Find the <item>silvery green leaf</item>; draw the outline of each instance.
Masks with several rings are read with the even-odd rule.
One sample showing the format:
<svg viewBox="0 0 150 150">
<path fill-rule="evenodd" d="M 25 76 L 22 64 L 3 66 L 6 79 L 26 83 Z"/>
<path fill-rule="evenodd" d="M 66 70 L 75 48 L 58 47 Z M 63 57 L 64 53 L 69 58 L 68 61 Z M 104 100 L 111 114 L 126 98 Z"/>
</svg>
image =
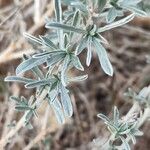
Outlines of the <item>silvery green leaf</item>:
<svg viewBox="0 0 150 150">
<path fill-rule="evenodd" d="M 66 72 L 67 72 L 70 61 L 70 57 L 71 56 L 67 55 L 66 56 L 64 59 L 64 60 L 61 73 L 61 81 L 64 86 L 66 86 Z"/>
<path fill-rule="evenodd" d="M 50 101 L 51 103 L 56 99 L 58 95 L 58 91 L 55 89 L 51 90 L 49 93 Z"/>
<path fill-rule="evenodd" d="M 47 63 L 47 67 L 51 66 L 59 62 L 65 58 L 66 54 L 57 54 L 59 55 L 54 55 L 51 57 L 47 58 L 47 62 L 45 63 Z"/>
<path fill-rule="evenodd" d="M 139 93 L 137 96 L 141 99 L 142 98 L 144 98 L 145 99 L 148 95 L 150 91 L 150 87 L 144 87 Z"/>
<path fill-rule="evenodd" d="M 20 100 L 19 104 L 24 105 L 29 105 L 29 103 L 27 99 L 23 96 L 21 96 L 21 100 Z"/>
<path fill-rule="evenodd" d="M 114 108 L 113 116 L 114 114 L 113 119 L 115 120 L 113 120 L 115 125 L 117 125 L 119 120 L 119 112 L 116 106 Z"/>
<path fill-rule="evenodd" d="M 102 119 L 107 126 L 109 130 L 113 133 L 115 133 L 117 130 L 118 132 L 118 130 L 117 126 L 114 125 L 109 118 L 102 114 L 98 114 L 97 116 Z"/>
<path fill-rule="evenodd" d="M 143 134 L 143 132 L 137 129 L 134 131 L 134 135 L 137 136 L 142 136 Z"/>
<path fill-rule="evenodd" d="M 89 66 L 91 62 L 92 56 L 92 38 L 90 37 L 89 36 L 88 41 L 87 52 L 86 65 Z"/>
<path fill-rule="evenodd" d="M 124 92 L 124 96 L 128 97 L 133 99 L 133 97 L 134 99 L 137 94 L 130 88 L 128 88 L 128 90 L 125 94 Z"/>
<path fill-rule="evenodd" d="M 44 78 L 43 72 L 40 70 L 38 66 L 36 66 L 32 68 L 31 71 L 33 72 L 36 77 L 41 79 Z M 24 54 L 23 57 L 24 60 L 27 60 L 32 57 L 28 57 L 28 56 Z"/>
<path fill-rule="evenodd" d="M 78 9 L 74 14 L 72 22 L 72 26 L 76 27 L 78 24 L 80 20 L 80 14 Z M 71 33 L 70 37 L 74 36 L 73 35 L 73 33 Z"/>
<path fill-rule="evenodd" d="M 79 44 L 76 49 L 75 54 L 75 55 L 79 55 L 87 45 L 88 38 L 89 37 L 85 36 L 80 40 Z"/>
<path fill-rule="evenodd" d="M 62 0 L 62 2 L 66 5 L 70 5 L 72 3 L 70 2 L 79 1 L 77 0 Z"/>
<path fill-rule="evenodd" d="M 41 39 L 37 38 L 33 36 L 28 33 L 23 33 L 24 36 L 30 40 L 34 42 L 42 45 L 42 43 Z"/>
<path fill-rule="evenodd" d="M 135 14 L 132 14 L 120 20 L 110 24 L 103 27 L 99 28 L 97 32 L 101 33 L 102 32 L 115 28 L 123 25 L 129 22 L 134 18 Z"/>
<path fill-rule="evenodd" d="M 97 26 L 95 24 L 93 25 L 88 26 L 86 30 L 88 31 L 91 36 L 94 36 L 95 35 L 97 30 Z"/>
<path fill-rule="evenodd" d="M 55 11 L 56 21 L 60 23 L 62 22 L 62 13 L 61 0 L 55 0 Z M 63 40 L 64 42 L 63 37 L 63 30 L 58 30 L 57 32 L 59 40 L 59 46 L 60 48 L 64 48 L 64 46 L 63 43 L 64 45 Z"/>
<path fill-rule="evenodd" d="M 78 69 L 79 70 L 84 71 L 84 68 L 81 63 L 78 57 L 74 55 L 71 56 L 71 61 L 74 67 Z"/>
<path fill-rule="evenodd" d="M 31 123 L 30 122 L 26 122 L 28 123 L 25 123 L 25 127 L 28 127 L 26 128 L 30 130 L 33 129 L 33 127 Z"/>
<path fill-rule="evenodd" d="M 107 0 L 97 0 L 97 2 L 99 13 L 102 12 L 107 2 Z"/>
<path fill-rule="evenodd" d="M 66 48 L 69 42 L 69 39 L 68 34 L 64 34 L 64 47 Z"/>
<path fill-rule="evenodd" d="M 119 129 L 120 130 L 122 130 L 122 132 L 126 131 L 128 128 L 128 122 L 124 122 L 120 124 Z"/>
<path fill-rule="evenodd" d="M 78 22 L 79 24 L 80 17 L 79 10 L 77 10 L 74 14 L 72 24 L 72 26 L 77 26 Z"/>
<path fill-rule="evenodd" d="M 52 22 L 54 23 L 47 23 L 45 27 L 48 28 L 53 28 L 66 30 L 72 32 L 76 32 L 81 34 L 85 34 L 86 32 L 86 31 L 80 28 L 78 28 L 71 26 L 59 23 Z"/>
<path fill-rule="evenodd" d="M 108 42 L 104 37 L 99 34 L 97 34 L 96 38 L 98 38 L 96 39 L 100 41 L 99 42 L 106 44 L 108 44 Z"/>
<path fill-rule="evenodd" d="M 122 136 L 120 136 L 120 138 L 124 145 L 124 149 L 127 150 L 131 150 L 129 145 L 125 138 Z"/>
<path fill-rule="evenodd" d="M 28 101 L 28 105 L 30 106 L 33 105 L 34 101 L 35 101 L 35 97 L 32 95 Z M 23 97 L 21 97 L 21 99 L 26 99 Z"/>
<path fill-rule="evenodd" d="M 126 128 L 124 131 L 120 126 L 119 131 L 120 129 L 119 134 L 122 135 L 129 134 L 130 133 L 130 129 Z"/>
<path fill-rule="evenodd" d="M 33 115 L 33 110 L 29 110 L 31 111 L 28 111 L 25 117 L 25 124 L 29 122 L 29 121 Z"/>
<path fill-rule="evenodd" d="M 120 5 L 124 5 L 125 6 L 130 5 L 134 6 L 141 2 L 143 0 L 124 0 L 120 2 Z"/>
<path fill-rule="evenodd" d="M 35 88 L 41 86 L 47 85 L 52 84 L 50 83 L 54 80 L 52 79 L 42 79 L 42 80 L 31 82 L 26 84 L 25 87 L 28 88 Z"/>
<path fill-rule="evenodd" d="M 46 57 L 53 56 L 54 55 L 65 54 L 66 52 L 62 50 L 56 50 L 54 51 L 47 51 L 49 52 L 46 51 L 41 53 L 35 54 L 34 53 L 33 58 L 37 58 Z"/>
<path fill-rule="evenodd" d="M 56 49 L 58 49 L 56 45 L 48 38 L 44 36 L 40 36 L 41 39 L 44 45 L 51 48 Z"/>
<path fill-rule="evenodd" d="M 110 8 L 106 17 L 106 21 L 109 23 L 113 22 L 116 18 L 117 16 L 117 11 L 115 7 L 111 7 L 113 8 Z"/>
<path fill-rule="evenodd" d="M 77 1 L 78 2 L 71 2 L 71 6 L 72 6 L 78 9 L 86 14 L 88 14 L 88 11 L 86 6 L 81 2 Z"/>
<path fill-rule="evenodd" d="M 139 8 L 140 7 L 134 6 L 128 6 L 123 8 L 127 8 L 125 9 L 129 10 L 136 14 L 140 16 L 147 16 L 147 13 Z"/>
<path fill-rule="evenodd" d="M 54 1 L 55 3 L 55 14 L 57 21 L 57 22 L 61 22 L 62 11 L 61 8 L 62 10 L 61 5 L 61 0 L 56 0 Z"/>
<path fill-rule="evenodd" d="M 95 46 L 96 51 L 98 55 L 98 56 L 101 66 L 105 73 L 111 76 L 113 75 L 113 69 L 108 57 L 108 56 L 104 47 L 98 42 L 96 38 L 93 39 L 93 43 Z"/>
<path fill-rule="evenodd" d="M 64 113 L 66 117 L 71 117 L 73 113 L 73 110 L 71 101 L 70 97 L 68 93 L 68 91 L 62 84 L 60 88 L 62 89 L 60 89 L 61 101 L 63 107 Z"/>
<path fill-rule="evenodd" d="M 61 122 L 61 124 L 65 122 L 65 118 L 64 115 L 61 104 L 60 103 L 58 99 L 57 98 L 52 102 L 50 103 L 53 109 L 57 119 L 60 124 Z"/>
<path fill-rule="evenodd" d="M 29 58 L 29 59 L 22 62 L 16 69 L 16 74 L 18 75 L 25 72 L 26 71 L 27 71 L 35 67 L 44 63 L 45 61 L 46 63 L 46 59 L 44 58 Z"/>
<path fill-rule="evenodd" d="M 83 75 L 75 77 L 71 77 L 67 80 L 69 80 L 69 82 L 79 82 L 87 79 L 88 77 L 88 75 Z"/>
<path fill-rule="evenodd" d="M 18 105 L 14 107 L 16 108 L 15 109 L 18 111 L 25 111 L 30 110 L 32 109 L 28 106 L 24 105 Z"/>
<path fill-rule="evenodd" d="M 65 16 L 64 20 L 65 19 L 63 22 L 64 24 L 69 23 L 70 23 L 74 15 L 74 12 L 70 11 L 72 12 L 70 12 L 63 16 Z"/>
<path fill-rule="evenodd" d="M 57 75 L 57 78 L 54 74 L 54 82 L 53 80 L 50 88 L 50 91 L 55 90 L 57 89 L 58 91 L 58 84 L 60 81 L 60 79 Z"/>
<path fill-rule="evenodd" d="M 11 95 L 10 100 L 16 101 L 14 102 L 20 103 L 20 98 L 13 96 L 12 97 Z"/>
<path fill-rule="evenodd" d="M 27 83 L 33 82 L 34 80 L 27 78 L 14 76 L 7 76 L 5 79 L 6 82 L 14 82 Z"/>
<path fill-rule="evenodd" d="M 104 115 L 100 113 L 100 114 L 97 115 L 97 117 L 101 118 L 103 121 L 107 123 L 107 122 L 111 122 L 111 120 L 107 117 Z"/>
<path fill-rule="evenodd" d="M 130 133 L 130 134 L 127 135 L 127 137 L 129 137 L 132 141 L 133 144 L 136 144 L 136 139 L 134 135 Z"/>
</svg>

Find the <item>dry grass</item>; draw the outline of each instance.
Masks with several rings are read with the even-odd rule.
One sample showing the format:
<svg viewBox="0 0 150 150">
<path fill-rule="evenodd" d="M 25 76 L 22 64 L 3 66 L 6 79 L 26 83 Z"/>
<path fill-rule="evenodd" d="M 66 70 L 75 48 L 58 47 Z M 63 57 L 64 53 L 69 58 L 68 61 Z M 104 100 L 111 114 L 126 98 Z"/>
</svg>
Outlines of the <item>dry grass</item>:
<svg viewBox="0 0 150 150">
<path fill-rule="evenodd" d="M 149 54 L 150 42 L 150 18 L 141 19 L 137 18 L 130 24 L 106 33 L 104 35 L 108 40 L 110 44 L 107 48 L 108 51 L 115 70 L 115 74 L 113 78 L 110 78 L 103 74 L 96 56 L 94 55 L 93 61 L 90 67 L 85 70 L 89 75 L 89 79 L 84 82 L 71 85 L 70 88 L 73 94 L 72 97 L 74 108 L 74 115 L 72 119 L 68 120 L 66 124 L 61 127 L 57 124 L 52 111 L 45 104 L 39 111 L 39 118 L 33 120 L 32 123 L 35 129 L 31 130 L 24 128 L 18 131 L 8 142 L 5 148 L 9 150 L 20 150 L 24 149 L 27 150 L 32 148 L 41 150 L 45 149 L 49 150 L 50 148 L 56 150 L 68 149 L 69 150 L 86 150 L 91 149 L 93 138 L 100 137 L 107 137 L 107 131 L 104 125 L 95 115 L 100 112 L 108 115 L 114 104 L 120 108 L 121 114 L 125 114 L 127 112 L 131 105 L 123 96 L 128 87 L 132 87 L 137 91 L 142 87 L 150 84 L 150 68 L 146 61 L 145 56 Z M 7 136 L 10 130 L 13 130 L 13 127 L 9 128 L 8 125 L 14 120 L 19 120 L 21 117 L 20 113 L 15 112 L 12 103 L 8 102 L 9 95 L 24 95 L 28 97 L 34 91 L 28 91 L 18 84 L 7 84 L 3 82 L 3 78 L 8 74 L 14 74 L 14 69 L 18 64 L 23 53 L 31 54 L 35 52 L 31 46 L 27 42 L 22 35 L 23 32 L 27 32 L 34 35 L 43 34 L 47 32 L 44 28 L 44 20 L 46 16 L 53 16 L 53 3 L 49 0 L 21 0 L 23 1 L 15 0 L 0 0 L 0 74 L 1 78 L 0 91 L 0 138 L 2 139 Z M 145 133 L 143 137 L 138 139 L 138 144 L 132 149 L 141 150 L 149 150 L 150 145 L 149 144 L 150 136 L 149 131 L 150 125 L 148 122 L 141 128 Z M 80 57 L 84 60 L 84 54 Z"/>
</svg>

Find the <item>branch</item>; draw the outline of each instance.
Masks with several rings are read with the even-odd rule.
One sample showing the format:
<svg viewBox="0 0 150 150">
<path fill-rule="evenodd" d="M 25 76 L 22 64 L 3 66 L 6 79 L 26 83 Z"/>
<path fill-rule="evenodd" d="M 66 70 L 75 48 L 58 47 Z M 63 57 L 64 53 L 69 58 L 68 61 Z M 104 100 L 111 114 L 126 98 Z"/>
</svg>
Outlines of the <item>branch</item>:
<svg viewBox="0 0 150 150">
<path fill-rule="evenodd" d="M 11 138 L 23 127 L 25 118 L 27 113 L 29 112 L 27 111 L 19 121 L 15 127 L 10 131 L 9 132 L 7 135 L 0 140 L 0 149 L 3 149 L 5 147 L 9 140 Z M 38 96 L 37 99 L 34 104 L 35 107 L 36 105 L 37 109 L 42 103 L 46 96 L 48 92 L 47 86 L 42 92 L 40 96 L 39 94 L 39 98 Z"/>
</svg>

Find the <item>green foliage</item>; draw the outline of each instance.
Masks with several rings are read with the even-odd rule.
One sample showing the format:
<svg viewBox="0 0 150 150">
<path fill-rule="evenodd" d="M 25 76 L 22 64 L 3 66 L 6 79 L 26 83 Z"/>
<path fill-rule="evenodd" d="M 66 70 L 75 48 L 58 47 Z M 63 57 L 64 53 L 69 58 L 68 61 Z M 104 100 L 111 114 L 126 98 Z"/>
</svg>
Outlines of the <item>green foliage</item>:
<svg viewBox="0 0 150 150">
<path fill-rule="evenodd" d="M 114 144 L 116 143 L 114 142 L 121 141 L 122 142 L 125 150 L 130 150 L 130 148 L 129 143 L 131 139 L 134 145 L 136 143 L 136 139 L 135 136 L 140 136 L 144 134 L 139 130 L 137 125 L 138 123 L 138 118 L 136 121 L 136 119 L 133 115 L 131 118 L 125 119 L 120 119 L 119 115 L 119 111 L 118 111 L 117 107 L 114 107 L 113 115 L 113 119 L 111 121 L 109 118 L 102 114 L 98 114 L 98 117 L 102 119 L 106 125 L 109 130 L 111 134 L 111 137 L 109 143 L 110 147 L 112 147 L 116 149 L 119 149 L 119 146 Z"/>
<path fill-rule="evenodd" d="M 15 108 L 16 110 L 25 112 L 25 125 L 31 128 L 30 119 L 34 116 L 38 116 L 36 111 L 40 105 L 38 101 L 42 96 L 42 101 L 46 100 L 53 110 L 59 123 L 65 123 L 65 118 L 73 116 L 73 109 L 69 90 L 67 87 L 70 82 L 79 82 L 87 79 L 88 75 L 82 75 L 75 77 L 70 77 L 68 72 L 72 69 L 77 69 L 84 72 L 84 68 L 78 56 L 82 51 L 87 50 L 86 66 L 89 66 L 92 59 L 92 54 L 94 51 L 97 53 L 100 64 L 103 71 L 110 76 L 113 76 L 113 68 L 109 59 L 105 45 L 109 43 L 101 34 L 101 33 L 123 25 L 131 21 L 136 15 L 145 16 L 146 14 L 141 8 L 141 0 L 95 0 L 91 1 L 87 0 L 54 0 L 55 8 L 55 18 L 50 20 L 47 18 L 45 27 L 52 30 L 47 35 L 36 37 L 24 32 L 24 35 L 30 42 L 35 44 L 41 50 L 31 56 L 23 55 L 23 61 L 16 69 L 16 76 L 9 76 L 5 78 L 5 81 L 10 82 L 16 82 L 23 83 L 27 89 L 35 88 L 36 92 L 36 96 L 32 97 L 28 100 L 23 97 L 19 98 L 11 97 L 12 100 L 15 100 L 16 104 Z M 120 119 L 118 109 L 114 106 L 113 121 L 101 114 L 98 115 L 105 123 L 111 133 L 113 138 L 111 139 L 110 146 L 115 146 L 113 142 L 118 139 L 121 140 L 126 149 L 130 149 L 127 138 L 135 143 L 135 136 L 142 134 L 138 129 L 136 120 L 132 119 L 126 120 Z M 141 97 L 146 90 L 145 88 L 138 95 L 130 90 L 128 95 L 133 98 L 139 101 L 142 99 L 146 100 L 148 97 Z M 34 75 L 34 79 L 24 77 L 20 76 L 30 70 Z M 104 26 L 99 27 L 95 19 L 106 20 Z M 64 11 L 62 14 L 62 5 L 66 6 Z M 149 101 L 146 101 L 146 105 L 149 105 Z M 124 15 L 128 11 L 128 16 Z"/>
<path fill-rule="evenodd" d="M 144 105 L 144 107 L 150 107 L 150 86 L 146 87 L 145 87 L 138 93 L 134 92 L 130 87 L 128 90 L 125 94 L 126 97 L 132 99 L 132 100 L 137 102 L 141 105 Z"/>
</svg>

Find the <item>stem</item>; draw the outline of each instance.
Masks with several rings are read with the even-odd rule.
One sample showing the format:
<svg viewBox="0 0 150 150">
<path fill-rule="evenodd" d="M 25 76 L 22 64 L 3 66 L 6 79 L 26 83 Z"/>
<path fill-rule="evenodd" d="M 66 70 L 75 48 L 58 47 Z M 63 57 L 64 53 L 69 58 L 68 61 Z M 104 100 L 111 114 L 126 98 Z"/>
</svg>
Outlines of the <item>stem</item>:
<svg viewBox="0 0 150 150">
<path fill-rule="evenodd" d="M 140 120 L 139 121 L 138 125 L 137 125 L 139 129 L 142 125 L 143 125 L 146 120 L 150 117 L 150 108 L 148 107 L 149 108 L 145 108 L 144 113 Z M 122 150 L 124 148 L 124 144 L 122 144 L 117 148 L 120 150 Z M 128 138 L 126 140 L 128 143 L 130 139 Z"/>
<path fill-rule="evenodd" d="M 124 118 L 125 120 L 129 120 L 127 119 L 129 118 L 135 113 L 141 112 L 140 111 L 141 109 L 139 103 L 135 101 L 133 105 L 129 111 Z"/>
<path fill-rule="evenodd" d="M 87 22 L 87 27 L 89 25 L 93 25 L 93 17 L 92 19 L 94 11 L 93 4 L 91 1 L 92 0 L 89 0 L 88 3 L 89 14 Z"/>
<path fill-rule="evenodd" d="M 40 6 L 40 0 L 34 0 L 34 21 L 35 23 L 39 23 L 41 16 L 40 9 L 41 11 Z"/>
<path fill-rule="evenodd" d="M 61 4 L 61 0 L 54 0 L 55 6 L 55 14 L 57 22 L 62 23 L 62 11 Z M 63 30 L 58 29 L 59 46 L 61 50 L 62 48 L 63 50 L 64 46 L 63 32 Z"/>
<path fill-rule="evenodd" d="M 16 126 L 10 131 L 9 132 L 7 135 L 0 140 L 0 149 L 3 149 L 5 147 L 9 140 L 11 138 L 23 127 L 24 123 L 24 122 L 26 115 L 29 111 L 27 111 L 18 122 Z M 33 105 L 37 107 L 38 108 L 40 106 L 47 95 L 48 89 L 48 87 L 44 87 L 46 88 L 42 91 L 41 95 L 38 96 L 37 99 Z"/>
<path fill-rule="evenodd" d="M 130 109 L 128 113 L 127 112 L 126 116 L 123 117 L 124 120 L 126 120 L 130 119 L 133 114 L 135 113 L 139 113 L 141 109 L 139 103 L 135 101 L 133 105 Z M 109 145 L 110 140 L 113 141 L 114 140 L 114 136 L 111 135 L 109 139 L 106 144 L 104 144 L 106 150 L 108 150 L 110 146 Z M 122 150 L 124 145 L 122 143 L 121 146 L 118 146 L 119 149 Z M 150 111 L 150 110 L 149 109 L 149 111 Z"/>
<path fill-rule="evenodd" d="M 150 108 L 148 107 L 149 108 L 145 108 L 143 115 L 140 120 L 138 124 L 138 128 L 142 126 L 146 120 L 150 117 Z"/>
<path fill-rule="evenodd" d="M 114 141 L 115 138 L 114 135 L 111 135 L 107 141 L 102 147 L 103 147 L 103 150 L 108 150 L 110 147 L 109 143 L 111 142 L 109 141 Z"/>
</svg>

